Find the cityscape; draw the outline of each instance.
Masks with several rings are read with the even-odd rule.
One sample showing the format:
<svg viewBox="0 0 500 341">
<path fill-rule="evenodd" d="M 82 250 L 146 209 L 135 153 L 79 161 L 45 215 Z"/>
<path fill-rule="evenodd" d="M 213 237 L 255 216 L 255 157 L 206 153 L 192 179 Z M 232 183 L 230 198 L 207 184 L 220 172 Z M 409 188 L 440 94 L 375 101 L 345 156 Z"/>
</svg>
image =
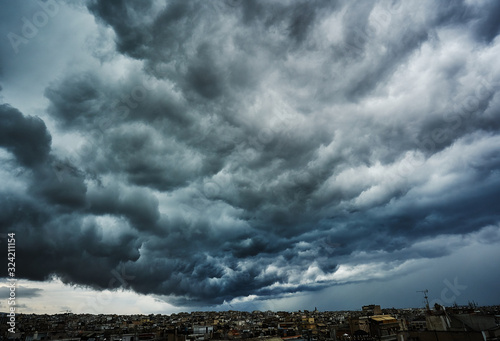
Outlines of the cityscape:
<svg viewBox="0 0 500 341">
<path fill-rule="evenodd" d="M 335 311 L 301 310 L 292 312 L 280 311 L 217 311 L 181 313 L 167 315 L 157 314 L 143 315 L 73 314 L 67 311 L 52 315 L 22 314 L 17 316 L 17 326 L 14 333 L 8 332 L 8 314 L 1 313 L 1 340 L 29 341 L 156 341 L 245 340 L 280 341 L 286 340 L 301 341 L 479 341 L 498 341 L 500 336 L 500 306 L 492 306 L 478 307 L 473 301 L 465 306 L 444 307 L 437 304 L 433 307 L 400 309 L 392 308 L 382 308 L 378 305 L 372 304 L 363 306 L 358 311 Z"/>
</svg>

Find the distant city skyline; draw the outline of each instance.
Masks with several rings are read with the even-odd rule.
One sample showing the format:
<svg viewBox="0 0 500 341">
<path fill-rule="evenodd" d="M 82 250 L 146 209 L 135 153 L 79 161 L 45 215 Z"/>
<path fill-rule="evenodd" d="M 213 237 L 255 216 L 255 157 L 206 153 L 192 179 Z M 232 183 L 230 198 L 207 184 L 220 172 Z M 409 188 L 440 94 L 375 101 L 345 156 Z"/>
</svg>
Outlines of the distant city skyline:
<svg viewBox="0 0 500 341">
<path fill-rule="evenodd" d="M 451 308 L 436 307 L 436 309 L 383 309 L 378 305 L 363 305 L 359 311 L 291 311 L 202 311 L 165 315 L 166 314 L 133 315 L 111 314 L 78 314 L 64 313 L 49 315 L 26 314 L 19 316 L 19 329 L 7 328 L 11 322 L 0 324 L 0 334 L 3 338 L 24 340 L 119 341 L 149 340 L 158 341 L 232 340 L 237 339 L 278 341 L 287 340 L 306 341 L 346 341 L 351 340 L 378 341 L 409 341 L 417 339 L 425 341 L 437 341 L 445 339 L 452 339 L 458 341 L 496 341 L 500 332 L 499 318 L 500 306 L 479 307 L 474 304 L 463 307 L 455 306 Z M 0 319 L 3 323 L 8 315 L 0 313 Z"/>
<path fill-rule="evenodd" d="M 150 0 L 33 0 L 4 2 L 0 18 L 0 246 L 5 252 L 0 289 L 0 311 L 8 310 L 9 279 L 16 279 L 16 305 L 18 313 L 167 313 L 203 310 L 352 310 L 371 303 L 397 308 L 425 306 L 422 290 L 427 290 L 430 304 L 500 304 L 498 261 L 500 254 L 500 2 L 492 0 L 440 1 L 381 1 Z M 7 233 L 15 233 L 15 258 L 7 256 Z"/>
</svg>

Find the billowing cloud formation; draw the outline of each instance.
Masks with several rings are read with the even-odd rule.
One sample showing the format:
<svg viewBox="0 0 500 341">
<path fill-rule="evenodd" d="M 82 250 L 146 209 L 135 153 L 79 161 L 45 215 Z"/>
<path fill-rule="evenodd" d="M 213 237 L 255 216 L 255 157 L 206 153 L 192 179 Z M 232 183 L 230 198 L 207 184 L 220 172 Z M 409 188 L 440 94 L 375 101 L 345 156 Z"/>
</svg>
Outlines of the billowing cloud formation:
<svg viewBox="0 0 500 341">
<path fill-rule="evenodd" d="M 42 120 L 27 116 L 6 105 L 1 106 L 0 129 L 7 167 L 19 167 L 23 171 L 3 193 L 2 226 L 23 236 L 19 242 L 19 274 L 38 281 L 54 275 L 69 283 L 101 289 L 122 286 L 143 293 L 162 295 L 177 305 L 219 304 L 244 297 L 273 298 L 296 292 L 316 290 L 336 284 L 386 278 L 404 273 L 413 259 L 445 257 L 467 243 L 455 243 L 457 237 L 482 243 L 499 243 L 500 156 L 499 42 L 498 5 L 495 1 L 431 2 L 406 3 L 395 1 L 366 2 L 298 1 L 92 1 L 88 2 L 88 12 L 95 17 L 104 41 L 113 39 L 116 50 L 102 50 L 97 42 L 87 48 L 101 64 L 80 68 L 46 86 L 47 112 L 56 125 L 52 139 L 64 134 L 71 136 L 71 143 L 51 150 L 51 136 Z M 118 269 L 127 269 L 119 276 L 112 275 Z"/>
<path fill-rule="evenodd" d="M 24 166 L 33 166 L 45 160 L 50 150 L 51 136 L 47 131 L 44 122 L 40 119 L 36 117 L 25 117 L 17 110 L 4 104 L 0 106 L 1 119 L 0 124 L 0 145 L 14 154 L 20 164 Z"/>
</svg>

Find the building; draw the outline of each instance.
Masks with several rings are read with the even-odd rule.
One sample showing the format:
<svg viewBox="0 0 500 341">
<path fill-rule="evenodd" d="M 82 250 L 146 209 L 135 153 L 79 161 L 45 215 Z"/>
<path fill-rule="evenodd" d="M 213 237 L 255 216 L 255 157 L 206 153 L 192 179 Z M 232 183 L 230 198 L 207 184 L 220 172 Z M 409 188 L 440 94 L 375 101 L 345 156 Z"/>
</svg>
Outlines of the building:
<svg viewBox="0 0 500 341">
<path fill-rule="evenodd" d="M 400 326 L 399 321 L 395 318 L 389 315 L 374 315 L 369 317 L 369 321 L 370 335 L 376 339 L 386 341 L 393 340 L 397 340 L 397 335 L 400 330 Z"/>
<path fill-rule="evenodd" d="M 453 309 L 449 312 L 443 306 L 436 305 L 434 310 L 428 310 L 426 316 L 426 330 L 412 330 L 399 333 L 399 341 L 499 341 L 500 329 L 494 315 L 487 315 L 479 314 L 473 311 L 460 311 L 460 313 L 453 313 Z"/>
<path fill-rule="evenodd" d="M 364 316 L 352 318 L 350 320 L 351 334 L 355 340 L 385 340 L 383 341 L 397 340 L 397 335 L 401 328 L 399 321 L 394 317 L 390 315 L 373 315 L 369 316 Z"/>
<path fill-rule="evenodd" d="M 362 311 L 365 316 L 378 315 L 382 315 L 382 311 L 380 305 L 375 305 L 371 304 L 373 305 L 367 305 L 362 307 Z"/>
</svg>

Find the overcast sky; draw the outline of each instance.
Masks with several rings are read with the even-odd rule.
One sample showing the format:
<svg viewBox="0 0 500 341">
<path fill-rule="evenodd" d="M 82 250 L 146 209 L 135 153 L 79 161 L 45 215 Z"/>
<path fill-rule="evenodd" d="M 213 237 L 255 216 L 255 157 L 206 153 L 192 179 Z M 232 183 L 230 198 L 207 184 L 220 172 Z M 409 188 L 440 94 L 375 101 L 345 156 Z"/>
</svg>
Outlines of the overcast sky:
<svg viewBox="0 0 500 341">
<path fill-rule="evenodd" d="M 428 289 L 430 301 L 448 305 L 474 300 L 482 305 L 500 304 L 500 246 L 500 2 L 495 0 L 415 1 L 156 0 L 2 1 L 0 17 L 0 243 L 6 248 L 6 233 L 15 232 L 19 311 L 23 312 L 166 313 L 177 311 L 239 309 L 245 310 L 354 309 L 373 303 L 388 307 L 423 307 L 423 294 L 416 291 Z M 0 292 L 7 298 L 5 277 Z"/>
</svg>

